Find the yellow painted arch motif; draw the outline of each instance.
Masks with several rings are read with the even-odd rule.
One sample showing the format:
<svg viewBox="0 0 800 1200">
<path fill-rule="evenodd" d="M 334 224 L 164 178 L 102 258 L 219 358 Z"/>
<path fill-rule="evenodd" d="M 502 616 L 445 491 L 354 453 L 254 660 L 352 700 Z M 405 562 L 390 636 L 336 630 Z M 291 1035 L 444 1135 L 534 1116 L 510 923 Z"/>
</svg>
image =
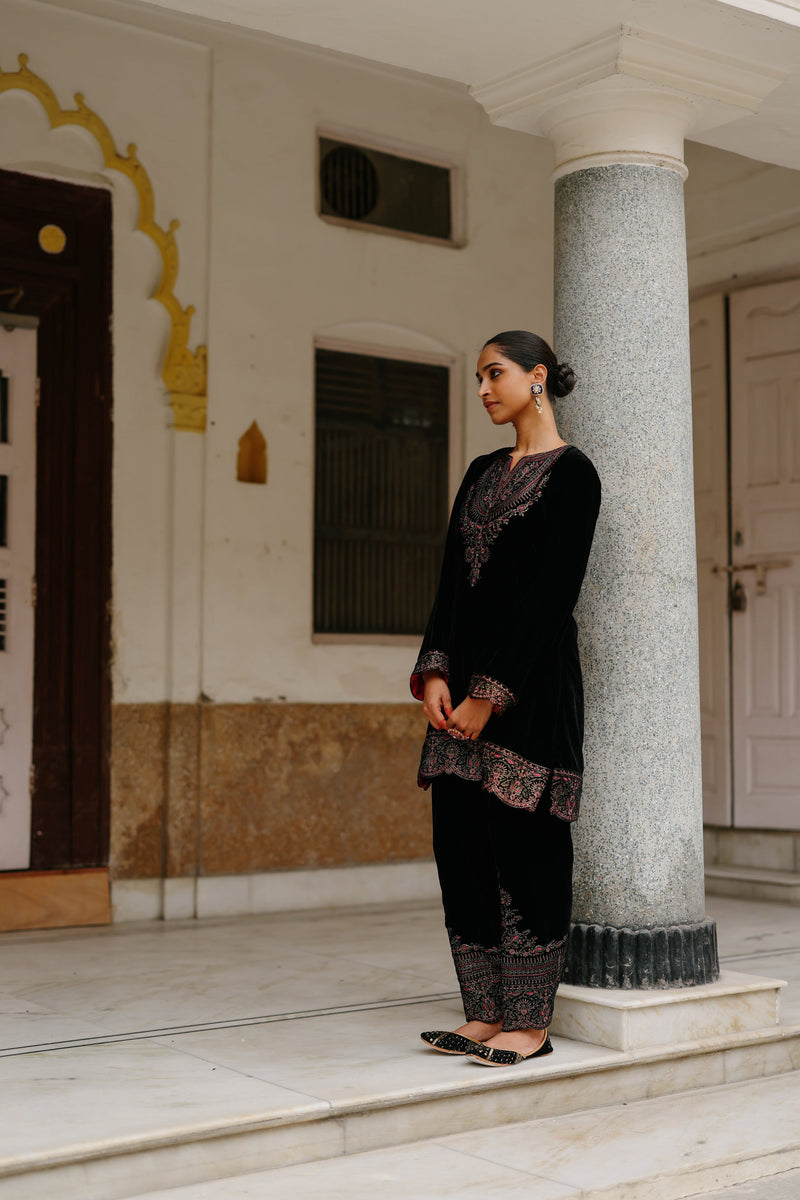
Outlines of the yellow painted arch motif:
<svg viewBox="0 0 800 1200">
<path fill-rule="evenodd" d="M 162 275 L 153 297 L 165 307 L 171 320 L 171 334 L 162 370 L 162 377 L 169 393 L 176 429 L 204 431 L 206 426 L 207 348 L 201 344 L 193 351 L 189 349 L 190 321 L 195 311 L 193 305 L 183 308 L 173 294 L 178 270 L 178 253 L 174 234 L 180 223 L 174 219 L 165 231 L 154 221 L 154 196 L 150 178 L 138 159 L 136 145 L 129 144 L 126 157 L 118 154 L 111 133 L 102 119 L 85 104 L 83 94 L 75 93 L 75 110 L 62 109 L 54 92 L 46 82 L 28 69 L 28 55 L 19 54 L 19 72 L 4 72 L 0 66 L 0 93 L 11 90 L 24 90 L 35 96 L 43 106 L 53 129 L 70 124 L 87 129 L 95 138 L 101 149 L 106 167 L 122 172 L 133 182 L 139 197 L 138 228 L 154 241 L 162 258 Z"/>
</svg>

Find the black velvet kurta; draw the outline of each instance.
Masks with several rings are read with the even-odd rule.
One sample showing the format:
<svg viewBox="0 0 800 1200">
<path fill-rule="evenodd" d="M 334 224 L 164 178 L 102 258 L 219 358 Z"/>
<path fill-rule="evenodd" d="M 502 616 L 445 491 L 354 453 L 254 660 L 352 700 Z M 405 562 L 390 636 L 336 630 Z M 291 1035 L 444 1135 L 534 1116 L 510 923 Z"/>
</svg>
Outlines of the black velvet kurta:
<svg viewBox="0 0 800 1200">
<path fill-rule="evenodd" d="M 418 774 L 421 788 L 443 772 L 477 782 L 508 805 L 533 811 L 549 784 L 550 812 L 568 821 L 577 819 L 583 767 L 583 689 L 573 610 L 581 588 L 600 504 L 600 482 L 593 464 L 577 447 L 568 446 L 522 458 L 512 469 L 508 448 L 482 456 L 471 462 L 456 498 L 450 521 L 439 588 L 410 685 L 414 696 L 423 699 L 423 671 L 438 668 L 448 681 L 454 708 L 468 695 L 492 700 L 494 711 L 477 741 L 459 740 L 429 725 Z"/>
</svg>

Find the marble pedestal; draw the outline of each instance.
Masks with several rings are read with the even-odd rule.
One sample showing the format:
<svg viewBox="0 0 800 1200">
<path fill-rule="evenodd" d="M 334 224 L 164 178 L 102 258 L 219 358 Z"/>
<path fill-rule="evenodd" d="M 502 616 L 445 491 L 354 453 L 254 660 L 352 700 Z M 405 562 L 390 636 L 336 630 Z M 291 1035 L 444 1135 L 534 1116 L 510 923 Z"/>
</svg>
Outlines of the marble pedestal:
<svg viewBox="0 0 800 1200">
<path fill-rule="evenodd" d="M 562 1037 L 631 1053 L 653 1051 L 662 1046 L 673 1050 L 693 1044 L 707 1044 L 708 1048 L 721 1048 L 747 1034 L 774 1033 L 780 1018 L 780 991 L 785 981 L 725 971 L 715 983 L 683 989 L 634 990 L 584 988 L 562 983 L 558 993 L 551 1032 Z"/>
</svg>

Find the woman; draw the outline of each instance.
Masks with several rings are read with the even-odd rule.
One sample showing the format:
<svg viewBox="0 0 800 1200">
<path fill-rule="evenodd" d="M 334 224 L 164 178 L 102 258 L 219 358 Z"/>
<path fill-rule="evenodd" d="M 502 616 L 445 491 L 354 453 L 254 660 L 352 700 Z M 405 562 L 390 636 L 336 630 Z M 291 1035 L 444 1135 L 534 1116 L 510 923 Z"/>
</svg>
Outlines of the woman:
<svg viewBox="0 0 800 1200">
<path fill-rule="evenodd" d="M 572 847 L 570 823 L 577 818 L 582 776 L 583 694 L 573 610 L 582 584 L 600 503 L 600 482 L 590 459 L 558 434 L 551 401 L 572 391 L 576 376 L 540 337 L 524 331 L 508 331 L 487 341 L 476 365 L 480 397 L 494 425 L 514 425 L 515 446 L 478 457 L 468 469 L 453 506 L 439 588 L 410 686 L 429 722 L 419 770 L 420 787 L 432 786 L 433 840 L 447 929 L 467 1021 L 456 1030 L 422 1033 L 427 1045 L 490 1065 L 512 1065 L 553 1051 L 547 1032 L 564 963 L 571 910 Z"/>
</svg>

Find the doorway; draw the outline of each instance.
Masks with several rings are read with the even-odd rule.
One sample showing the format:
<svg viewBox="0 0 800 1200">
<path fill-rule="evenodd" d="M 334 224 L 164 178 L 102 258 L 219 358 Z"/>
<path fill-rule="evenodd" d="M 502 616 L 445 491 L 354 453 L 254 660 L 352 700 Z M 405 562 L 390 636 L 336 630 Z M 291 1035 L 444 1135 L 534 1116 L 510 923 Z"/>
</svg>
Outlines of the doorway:
<svg viewBox="0 0 800 1200">
<path fill-rule="evenodd" d="M 6 648 L 0 655 L 9 655 L 12 630 L 21 665 L 14 667 L 17 686 L 30 672 L 30 772 L 21 771 L 23 738 L 13 743 L 5 764 L 16 791 L 0 814 L 0 827 L 10 811 L 15 814 L 13 847 L 0 863 L 2 872 L 59 873 L 106 867 L 108 858 L 109 792 L 111 532 L 111 201 L 108 192 L 0 170 L 3 204 L 0 216 L 0 310 L 10 328 L 35 324 L 35 331 L 16 328 L 0 346 L 0 370 L 5 374 L 8 423 L 7 513 L 14 544 L 6 547 L 8 575 L 28 572 L 26 554 L 33 563 L 33 578 L 20 584 L 14 610 L 8 608 Z M 31 388 L 10 358 L 14 338 L 20 347 L 24 337 L 35 337 L 35 369 L 39 384 Z M 27 470 L 13 459 L 17 429 L 36 435 Z M 32 618 L 26 627 L 21 610 L 27 595 Z M 19 822 L 27 821 L 31 834 L 25 846 Z M 16 642 L 17 632 L 33 641 L 29 648 Z M 17 893 L 6 887 L 0 898 Z"/>
<path fill-rule="evenodd" d="M 705 821 L 710 824 L 755 829 L 800 829 L 800 279 L 791 279 L 703 297 L 692 304 L 693 394 Z"/>
</svg>

